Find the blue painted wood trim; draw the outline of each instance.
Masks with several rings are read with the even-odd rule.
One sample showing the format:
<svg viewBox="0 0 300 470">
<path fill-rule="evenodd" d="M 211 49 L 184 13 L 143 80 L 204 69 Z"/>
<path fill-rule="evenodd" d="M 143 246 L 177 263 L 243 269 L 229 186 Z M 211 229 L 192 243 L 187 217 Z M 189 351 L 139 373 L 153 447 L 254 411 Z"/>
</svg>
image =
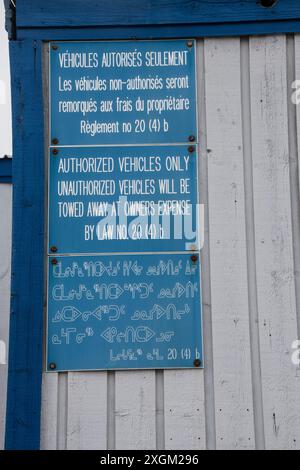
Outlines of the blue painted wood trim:
<svg viewBox="0 0 300 470">
<path fill-rule="evenodd" d="M 258 0 L 109 0 L 54 0 L 45 3 L 38 0 L 17 0 L 17 27 L 18 31 L 25 28 L 97 27 L 126 27 L 166 25 L 195 25 L 204 27 L 210 25 L 217 34 L 219 27 L 225 32 L 223 25 L 227 24 L 227 34 L 236 34 L 235 29 L 241 30 L 241 23 L 243 23 L 243 34 L 250 34 L 246 23 L 262 23 L 261 32 L 266 33 L 274 33 L 275 23 L 287 20 L 293 22 L 300 20 L 300 0 L 278 0 L 272 8 L 263 8 Z"/>
<path fill-rule="evenodd" d="M 13 105 L 13 173 L 14 177 L 13 208 L 12 290 L 10 329 L 8 383 L 5 449 L 20 449 L 31 450 L 38 449 L 40 444 L 40 424 L 43 343 L 44 233 L 44 149 L 42 87 L 41 43 L 28 40 L 10 42 L 10 55 Z"/>
<path fill-rule="evenodd" d="M 273 23 L 271 30 L 266 22 L 258 22 L 240 23 L 233 26 L 231 23 L 225 23 L 217 26 L 213 24 L 201 25 L 169 25 L 122 27 L 104 27 L 100 28 L 96 27 L 84 28 L 51 28 L 23 29 L 18 31 L 18 35 L 19 39 L 27 39 L 29 38 L 48 41 L 52 40 L 100 40 L 129 39 L 148 39 L 181 38 L 191 38 L 241 36 L 268 34 L 293 33 L 300 33 L 300 20 L 292 21 L 278 21 Z"/>
<path fill-rule="evenodd" d="M 5 158 L 0 158 L 0 183 L 12 183 L 12 160 L 11 158 L 3 157 Z"/>
</svg>

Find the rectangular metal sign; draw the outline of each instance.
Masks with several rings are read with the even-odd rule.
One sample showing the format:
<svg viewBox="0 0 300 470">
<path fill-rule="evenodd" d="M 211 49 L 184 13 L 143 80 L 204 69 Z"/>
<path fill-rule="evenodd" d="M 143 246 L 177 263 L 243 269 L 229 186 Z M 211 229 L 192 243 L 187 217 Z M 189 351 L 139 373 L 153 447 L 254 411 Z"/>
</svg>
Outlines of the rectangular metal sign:
<svg viewBox="0 0 300 470">
<path fill-rule="evenodd" d="M 159 41 L 62 42 L 50 45 L 50 144 L 57 142 L 61 145 L 103 145 L 189 142 L 190 139 L 196 140 L 197 131 L 195 71 L 195 41 L 177 40 Z"/>
<path fill-rule="evenodd" d="M 47 369 L 54 371 L 114 369 L 202 367 L 202 349 L 200 287 L 200 265 L 198 259 L 191 259 L 191 255 L 156 254 L 152 256 L 144 255 L 122 255 L 95 257 L 59 257 L 49 260 L 48 334 Z"/>
<path fill-rule="evenodd" d="M 197 191 L 197 153 L 195 147 L 178 146 L 90 147 L 86 148 L 62 147 L 55 155 L 50 151 L 49 224 L 49 249 L 54 248 L 56 253 L 76 253 L 151 252 L 195 250 L 199 249 Z"/>
<path fill-rule="evenodd" d="M 47 371 L 202 367 L 201 289 L 200 282 L 200 231 L 198 195 L 198 147 L 196 89 L 195 41 L 179 40 L 156 41 L 68 42 L 50 43 L 49 98 L 48 235 L 48 308 Z"/>
</svg>

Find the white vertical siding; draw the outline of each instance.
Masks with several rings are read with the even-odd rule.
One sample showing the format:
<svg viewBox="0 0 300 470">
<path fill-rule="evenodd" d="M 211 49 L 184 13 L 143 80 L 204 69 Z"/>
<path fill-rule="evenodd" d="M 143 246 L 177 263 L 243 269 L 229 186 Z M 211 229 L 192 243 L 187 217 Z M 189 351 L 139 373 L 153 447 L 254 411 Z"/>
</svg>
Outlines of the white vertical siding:
<svg viewBox="0 0 300 470">
<path fill-rule="evenodd" d="M 3 341 L 6 345 L 6 350 L 8 351 L 9 310 L 10 302 L 10 284 L 11 270 L 10 266 L 11 254 L 11 222 L 12 200 L 12 188 L 10 184 L 0 184 L 0 341 Z M 0 449 L 3 449 L 4 444 L 5 428 L 6 392 L 7 382 L 7 365 L 0 364 Z"/>
<path fill-rule="evenodd" d="M 54 450 L 57 448 L 58 422 L 58 374 L 43 374 L 42 395 L 42 406 L 41 429 L 41 450 Z"/>
<path fill-rule="evenodd" d="M 247 278 L 247 259 L 245 221 L 245 200 L 242 119 L 241 81 L 241 52 L 239 39 L 205 40 L 205 69 L 207 128 L 209 215 L 212 320 L 213 330 L 214 383 L 216 427 L 216 443 L 218 449 L 229 448 L 251 449 L 255 446 L 253 412 L 250 346 L 248 289 Z"/>
<path fill-rule="evenodd" d="M 115 383 L 115 428 L 116 438 L 115 445 L 116 449 L 128 449 L 132 450 L 139 449 L 153 449 L 156 445 L 156 430 L 155 419 L 156 415 L 155 408 L 155 371 L 121 371 L 116 372 Z"/>
<path fill-rule="evenodd" d="M 251 101 L 252 129 L 253 185 L 257 279 L 258 313 L 259 324 L 265 439 L 267 449 L 300 448 L 300 379 L 291 361 L 291 344 L 297 337 L 297 327 L 292 221 L 290 175 L 287 88 L 287 61 L 286 38 L 283 36 L 254 38 L 250 39 Z"/>
<path fill-rule="evenodd" d="M 108 372 L 45 374 L 43 383 L 42 448 L 47 449 L 202 449 L 206 448 L 231 449 L 300 449 L 300 371 L 291 361 L 291 344 L 299 337 L 300 273 L 300 214 L 299 191 L 300 110 L 291 104 L 291 84 L 296 78 L 300 81 L 300 37 L 279 35 L 268 37 L 210 39 L 198 41 L 197 52 L 198 68 L 200 201 L 205 204 L 205 246 L 202 253 L 202 283 L 205 370 Z M 0 279 L 0 288 L 8 289 L 7 279 Z"/>
<path fill-rule="evenodd" d="M 178 449 L 187 450 L 205 449 L 206 445 L 204 400 L 203 371 L 195 370 L 187 371 L 183 370 L 165 371 L 165 398 L 164 402 L 165 412 L 165 448 L 169 450 L 174 450 Z"/>
<path fill-rule="evenodd" d="M 68 373 L 68 403 L 67 426 L 67 450 L 76 450 L 87 449 L 92 450 L 105 449 L 107 444 L 106 439 L 107 417 L 107 373 L 100 372 L 96 374 L 88 372 L 86 373 Z"/>
<path fill-rule="evenodd" d="M 2 0 L 0 3 L 0 137 L 0 159 L 4 155 L 12 155 L 12 130 L 11 105 L 10 82 L 9 59 L 9 46 L 7 34 L 4 27 L 5 21 L 5 14 L 4 3 Z"/>
</svg>

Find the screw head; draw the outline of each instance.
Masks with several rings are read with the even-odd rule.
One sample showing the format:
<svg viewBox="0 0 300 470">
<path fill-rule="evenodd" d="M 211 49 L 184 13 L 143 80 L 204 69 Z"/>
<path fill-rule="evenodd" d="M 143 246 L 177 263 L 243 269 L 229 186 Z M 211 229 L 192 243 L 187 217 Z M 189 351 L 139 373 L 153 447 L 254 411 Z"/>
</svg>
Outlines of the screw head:
<svg viewBox="0 0 300 470">
<path fill-rule="evenodd" d="M 52 44 L 51 48 L 52 46 L 52 50 L 56 51 L 58 48 L 59 47 L 55 44 Z"/>
<path fill-rule="evenodd" d="M 193 146 L 189 146 L 188 149 L 189 154 L 190 153 L 194 153 L 195 151 L 195 147 Z"/>
<path fill-rule="evenodd" d="M 191 40 L 190 40 L 187 42 L 187 46 L 190 48 L 192 48 L 194 44 L 195 43 Z"/>
<path fill-rule="evenodd" d="M 51 246 L 50 250 L 52 253 L 56 253 L 57 251 L 57 247 L 55 246 Z"/>
<path fill-rule="evenodd" d="M 195 265 L 196 261 L 197 263 L 198 257 L 196 254 L 192 254 L 194 255 L 191 255 L 191 260 Z"/>
<path fill-rule="evenodd" d="M 52 150 L 52 154 L 54 155 L 57 155 L 59 152 L 57 148 L 55 148 Z"/>
<path fill-rule="evenodd" d="M 49 364 L 49 369 L 51 370 L 55 370 L 57 366 L 56 365 L 56 364 L 52 362 L 52 363 Z"/>
<path fill-rule="evenodd" d="M 52 266 L 53 265 L 57 265 L 57 259 L 53 258 L 51 261 Z"/>
<path fill-rule="evenodd" d="M 193 142 L 197 139 L 196 138 L 194 135 L 190 135 L 189 137 L 189 141 L 192 142 Z"/>
<path fill-rule="evenodd" d="M 199 359 L 195 359 L 194 362 L 194 366 L 198 368 L 199 367 L 201 366 L 201 361 Z"/>
<path fill-rule="evenodd" d="M 53 138 L 52 140 L 52 144 L 54 145 L 58 145 L 59 141 L 57 138 Z"/>
</svg>

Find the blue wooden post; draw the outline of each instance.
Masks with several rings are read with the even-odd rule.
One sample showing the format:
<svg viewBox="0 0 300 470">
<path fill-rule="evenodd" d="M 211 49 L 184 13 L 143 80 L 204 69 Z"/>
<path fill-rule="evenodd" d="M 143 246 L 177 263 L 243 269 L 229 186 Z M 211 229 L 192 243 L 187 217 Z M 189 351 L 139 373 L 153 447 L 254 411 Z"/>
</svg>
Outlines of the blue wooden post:
<svg viewBox="0 0 300 470">
<path fill-rule="evenodd" d="M 12 75 L 13 121 L 13 170 L 14 180 L 13 205 L 12 289 L 10 332 L 10 343 L 6 432 L 6 449 L 39 449 L 40 437 L 41 383 L 43 350 L 43 318 L 44 260 L 44 166 L 42 88 L 41 57 L 41 43 L 29 40 L 10 42 L 10 55 Z"/>
</svg>

